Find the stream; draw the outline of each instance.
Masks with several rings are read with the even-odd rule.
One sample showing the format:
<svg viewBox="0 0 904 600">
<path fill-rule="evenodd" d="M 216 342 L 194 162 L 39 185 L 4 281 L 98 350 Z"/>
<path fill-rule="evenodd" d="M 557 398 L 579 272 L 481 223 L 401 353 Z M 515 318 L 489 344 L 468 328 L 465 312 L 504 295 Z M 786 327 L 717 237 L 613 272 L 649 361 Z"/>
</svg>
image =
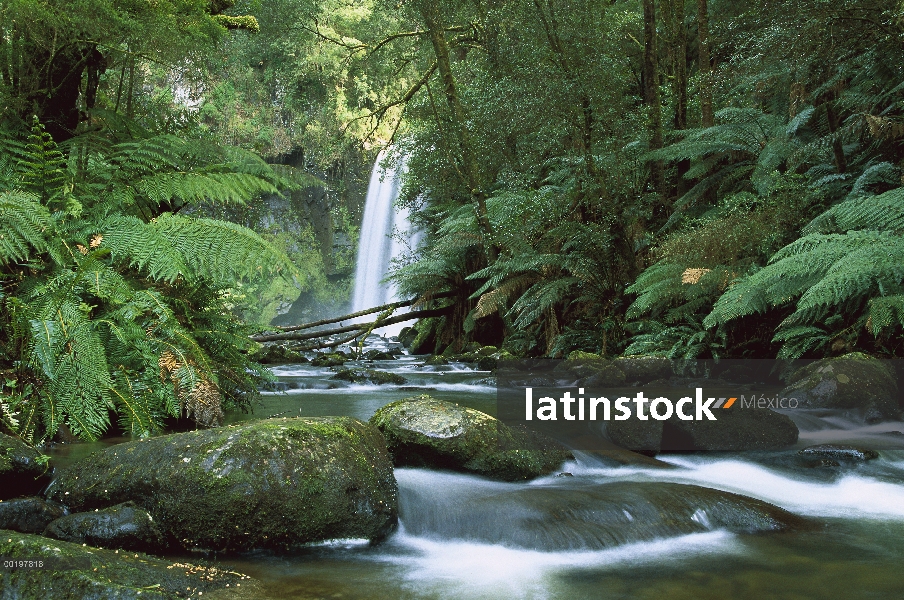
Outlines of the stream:
<svg viewBox="0 0 904 600">
<path fill-rule="evenodd" d="M 801 431 L 798 446 L 781 451 L 748 453 L 658 455 L 677 469 L 606 465 L 583 452 L 560 468 L 571 477 L 553 475 L 522 483 L 504 483 L 464 474 L 412 468 L 396 468 L 400 502 L 400 525 L 387 541 L 373 546 L 365 540 L 341 540 L 309 546 L 284 556 L 265 553 L 207 557 L 220 564 L 258 579 L 269 599 L 543 599 L 758 599 L 904 598 L 904 580 L 900 567 L 904 543 L 904 423 L 855 424 L 836 415 L 798 410 L 790 412 Z M 229 415 L 231 422 L 272 417 L 346 415 L 366 420 L 388 402 L 423 393 L 493 414 L 497 405 L 492 373 L 477 371 L 464 364 L 424 365 L 425 357 L 405 355 L 391 361 L 349 361 L 345 367 L 367 367 L 399 374 L 409 380 L 404 385 L 357 385 L 331 379 L 333 371 L 304 364 L 273 367 L 279 391 L 267 391 L 253 413 Z M 733 533 L 710 524 L 702 511 L 698 529 L 689 533 L 669 521 L 671 513 L 638 515 L 638 523 L 656 522 L 631 533 L 632 539 L 614 540 L 605 523 L 588 524 L 575 517 L 613 482 L 689 484 L 731 492 L 770 502 L 806 519 L 812 526 L 800 531 L 755 534 Z M 879 458 L 838 468 L 803 468 L 792 459 L 798 448 L 829 442 L 856 444 L 879 451 Z M 59 445 L 49 451 L 61 467 L 99 448 L 127 440 L 114 438 L 95 443 Z M 390 350 L 398 344 L 372 335 L 366 349 Z"/>
<path fill-rule="evenodd" d="M 777 452 L 724 455 L 662 455 L 658 457 L 679 467 L 671 470 L 607 466 L 579 453 L 579 460 L 562 465 L 573 477 L 551 476 L 520 484 L 494 482 L 470 475 L 406 468 L 396 470 L 400 491 L 400 527 L 387 542 L 373 546 L 362 540 L 343 540 L 307 547 L 288 556 L 257 554 L 219 558 L 218 562 L 259 579 L 270 598 L 420 599 L 443 598 L 752 598 L 904 598 L 904 582 L 899 565 L 904 552 L 904 435 L 904 422 L 858 426 L 827 415 L 815 416 L 798 410 L 795 417 L 802 434 L 797 448 Z M 576 499 L 612 482 L 679 482 L 734 492 L 770 502 L 811 520 L 813 528 L 790 533 L 736 534 L 712 526 L 687 534 L 669 535 L 605 547 L 594 547 L 592 532 L 561 516 L 552 501 L 565 512 Z M 398 373 L 409 381 L 403 386 L 356 385 L 330 379 L 334 372 L 304 364 L 274 367 L 282 391 L 268 392 L 253 414 L 231 416 L 232 420 L 288 416 L 348 415 L 365 420 L 386 403 L 422 392 L 491 413 L 495 412 L 495 389 L 489 375 L 460 364 L 426 366 L 422 357 L 404 355 L 397 360 L 347 363 Z M 790 466 L 786 459 L 801 447 L 826 442 L 860 444 L 880 451 L 879 459 L 839 469 L 808 469 Z M 536 497 L 551 511 L 536 531 L 524 529 L 528 521 L 515 518 L 517 499 Z M 378 338 L 369 348 L 390 348 L 396 344 Z"/>
</svg>

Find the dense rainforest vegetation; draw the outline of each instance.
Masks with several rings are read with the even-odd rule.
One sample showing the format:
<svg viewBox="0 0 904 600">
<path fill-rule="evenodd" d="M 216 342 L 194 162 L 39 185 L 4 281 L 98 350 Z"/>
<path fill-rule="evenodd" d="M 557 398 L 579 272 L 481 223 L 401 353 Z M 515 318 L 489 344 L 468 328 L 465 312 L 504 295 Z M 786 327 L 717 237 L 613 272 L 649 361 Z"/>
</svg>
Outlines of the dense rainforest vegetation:
<svg viewBox="0 0 904 600">
<path fill-rule="evenodd" d="M 124 430 L 143 436 L 183 413 L 205 426 L 218 424 L 225 409 L 247 407 L 266 372 L 254 359 L 249 333 L 266 325 L 276 301 L 315 288 L 336 300 L 311 229 L 281 230 L 268 221 L 266 198 L 322 183 L 310 174 L 342 171 L 390 146 L 389 161 L 406 162 L 407 175 L 402 197 L 427 236 L 391 275 L 403 294 L 448 312 L 417 323 L 417 348 L 458 351 L 469 341 L 498 345 L 514 355 L 561 357 L 576 349 L 608 355 L 647 354 L 684 358 L 819 357 L 859 351 L 885 357 L 904 354 L 904 7 L 896 0 L 783 0 L 764 4 L 745 0 L 364 0 L 0 0 L 0 417 L 3 428 L 35 442 L 52 437 L 63 423 L 79 437 L 94 438 L 108 430 L 113 412 Z M 334 224 L 353 240 L 358 223 L 337 209 Z"/>
</svg>

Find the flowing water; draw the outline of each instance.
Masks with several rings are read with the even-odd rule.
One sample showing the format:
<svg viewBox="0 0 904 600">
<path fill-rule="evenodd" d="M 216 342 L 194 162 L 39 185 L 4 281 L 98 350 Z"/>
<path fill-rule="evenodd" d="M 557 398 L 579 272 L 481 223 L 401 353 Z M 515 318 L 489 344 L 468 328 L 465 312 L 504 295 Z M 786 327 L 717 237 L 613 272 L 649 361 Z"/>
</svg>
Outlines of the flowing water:
<svg viewBox="0 0 904 600">
<path fill-rule="evenodd" d="M 659 456 L 678 468 L 609 467 L 586 455 L 561 467 L 574 477 L 551 476 L 520 484 L 494 482 L 470 475 L 406 468 L 396 470 L 400 489 L 400 528 L 388 541 L 374 547 L 362 540 L 347 540 L 309 547 L 289 556 L 254 556 L 221 558 L 223 563 L 260 579 L 271 598 L 423 599 L 442 598 L 752 598 L 904 598 L 904 579 L 898 566 L 904 554 L 904 451 L 901 441 L 904 423 L 859 425 L 827 415 L 797 411 L 793 416 L 803 430 L 798 447 L 778 452 Z M 409 379 L 405 385 L 365 386 L 330 380 L 331 370 L 293 364 L 274 369 L 286 391 L 268 393 L 255 414 L 241 417 L 344 414 L 366 419 L 388 402 L 422 392 L 491 413 L 495 412 L 495 391 L 489 373 L 475 371 L 462 364 L 426 366 L 421 357 L 405 356 L 393 361 L 351 363 L 398 373 Z M 582 523 L 574 518 L 610 484 L 685 483 L 737 493 L 767 501 L 806 518 L 812 526 L 790 533 L 736 534 L 706 519 L 662 521 L 613 542 L 609 530 L 598 533 L 599 523 Z M 879 450 L 879 459 L 838 469 L 804 468 L 792 459 L 798 448 L 827 441 L 856 443 Z M 396 344 L 375 336 L 372 347 L 392 348 Z M 530 519 L 532 510 L 543 518 Z"/>
<path fill-rule="evenodd" d="M 417 233 L 412 230 L 407 209 L 396 210 L 394 204 L 399 194 L 401 178 L 404 168 L 404 159 L 399 165 L 386 169 L 380 167 L 387 154 L 383 151 L 379 154 L 371 173 L 362 224 L 356 263 L 355 283 L 352 298 L 352 313 L 400 300 L 393 285 L 383 282 L 393 261 L 401 258 L 417 244 Z M 398 333 L 404 325 L 397 324 L 381 328 L 380 332 L 390 335 Z M 374 317 L 361 318 L 362 323 Z"/>
</svg>

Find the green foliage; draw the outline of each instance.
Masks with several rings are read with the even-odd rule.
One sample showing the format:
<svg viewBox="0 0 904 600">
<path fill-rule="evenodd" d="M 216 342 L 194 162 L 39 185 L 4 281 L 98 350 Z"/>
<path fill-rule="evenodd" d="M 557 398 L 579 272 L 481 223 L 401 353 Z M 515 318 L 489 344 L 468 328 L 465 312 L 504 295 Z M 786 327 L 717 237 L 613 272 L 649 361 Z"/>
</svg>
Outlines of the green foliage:
<svg viewBox="0 0 904 600">
<path fill-rule="evenodd" d="M 777 252 L 767 266 L 734 285 L 721 296 L 704 322 L 708 326 L 723 324 L 747 315 L 762 313 L 779 306 L 793 304 L 795 310 L 780 324 L 775 340 L 784 343 L 780 356 L 795 357 L 827 345 L 829 341 L 864 329 L 874 336 L 893 333 L 900 336 L 902 308 L 901 301 L 904 283 L 904 245 L 899 230 L 902 189 L 898 188 L 877 196 L 848 200 L 828 210 L 808 225 L 804 232 L 842 230 L 846 233 L 809 233 Z"/>
<path fill-rule="evenodd" d="M 247 228 L 235 224 L 160 210 L 200 199 L 242 202 L 282 181 L 258 162 L 247 160 L 205 165 L 196 151 L 192 160 L 199 171 L 229 175 L 230 165 L 239 174 L 258 182 L 249 185 L 244 178 L 217 177 L 212 184 L 196 183 L 194 196 L 173 190 L 155 197 L 142 194 L 142 182 L 162 173 L 176 171 L 189 153 L 184 141 L 160 137 L 104 146 L 75 138 L 69 160 L 63 163 L 59 149 L 38 131 L 21 151 L 21 157 L 0 190 L 0 267 L 4 267 L 0 359 L 5 372 L 14 373 L 20 388 L 31 391 L 11 396 L 4 409 L 5 422 L 26 439 L 47 439 L 64 423 L 78 436 L 93 440 L 109 428 L 111 414 L 118 416 L 120 428 L 144 436 L 160 428 L 164 418 L 186 414 L 205 426 L 217 425 L 225 408 L 249 406 L 264 370 L 246 355 L 255 345 L 246 338 L 250 330 L 228 311 L 224 292 L 236 283 L 265 277 L 293 279 L 294 271 L 286 254 Z M 84 209 L 73 214 L 58 203 L 67 194 Z M 155 210 L 149 221 L 128 213 Z"/>
</svg>

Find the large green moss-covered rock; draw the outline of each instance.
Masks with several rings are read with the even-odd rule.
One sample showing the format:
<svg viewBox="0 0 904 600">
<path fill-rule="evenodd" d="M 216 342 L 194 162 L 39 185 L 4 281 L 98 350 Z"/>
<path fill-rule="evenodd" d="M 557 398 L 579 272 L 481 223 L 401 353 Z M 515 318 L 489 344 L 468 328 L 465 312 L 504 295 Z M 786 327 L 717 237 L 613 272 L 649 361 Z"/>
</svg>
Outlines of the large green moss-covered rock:
<svg viewBox="0 0 904 600">
<path fill-rule="evenodd" d="M 0 530 L 0 555 L 5 560 L 38 560 L 46 562 L 47 569 L 0 569 L 0 598 L 22 600 L 130 600 L 211 597 L 227 599 L 261 598 L 262 590 L 257 582 L 241 574 L 213 567 L 165 560 L 131 552 L 104 550 L 38 536 Z"/>
<path fill-rule="evenodd" d="M 349 417 L 267 419 L 242 425 L 165 436 L 113 446 L 90 456 L 63 471 L 48 489 L 48 496 L 69 506 L 75 512 L 107 507 L 130 500 L 147 510 L 162 530 L 184 547 L 229 551 L 241 551 L 260 548 L 283 549 L 307 542 L 339 538 L 369 538 L 377 541 L 389 533 L 397 520 L 397 487 L 383 437 L 375 428 Z"/>
<path fill-rule="evenodd" d="M 36 494 L 47 484 L 47 465 L 41 454 L 18 439 L 0 433 L 0 500 Z"/>
<path fill-rule="evenodd" d="M 797 370 L 788 381 L 788 385 L 779 396 L 798 399 L 798 406 L 805 408 L 819 408 L 852 409 L 860 412 L 870 421 L 897 418 L 901 412 L 897 401 L 898 387 L 894 373 L 887 363 L 861 353 L 850 353 L 840 357 L 823 359 Z"/>
<path fill-rule="evenodd" d="M 530 479 L 553 472 L 566 460 L 572 457 L 570 452 L 553 440 L 528 430 L 509 427 L 486 413 L 423 395 L 391 403 L 379 409 L 370 421 L 383 432 L 396 465 L 423 466 L 470 472 L 493 478 L 510 481 Z"/>
</svg>

